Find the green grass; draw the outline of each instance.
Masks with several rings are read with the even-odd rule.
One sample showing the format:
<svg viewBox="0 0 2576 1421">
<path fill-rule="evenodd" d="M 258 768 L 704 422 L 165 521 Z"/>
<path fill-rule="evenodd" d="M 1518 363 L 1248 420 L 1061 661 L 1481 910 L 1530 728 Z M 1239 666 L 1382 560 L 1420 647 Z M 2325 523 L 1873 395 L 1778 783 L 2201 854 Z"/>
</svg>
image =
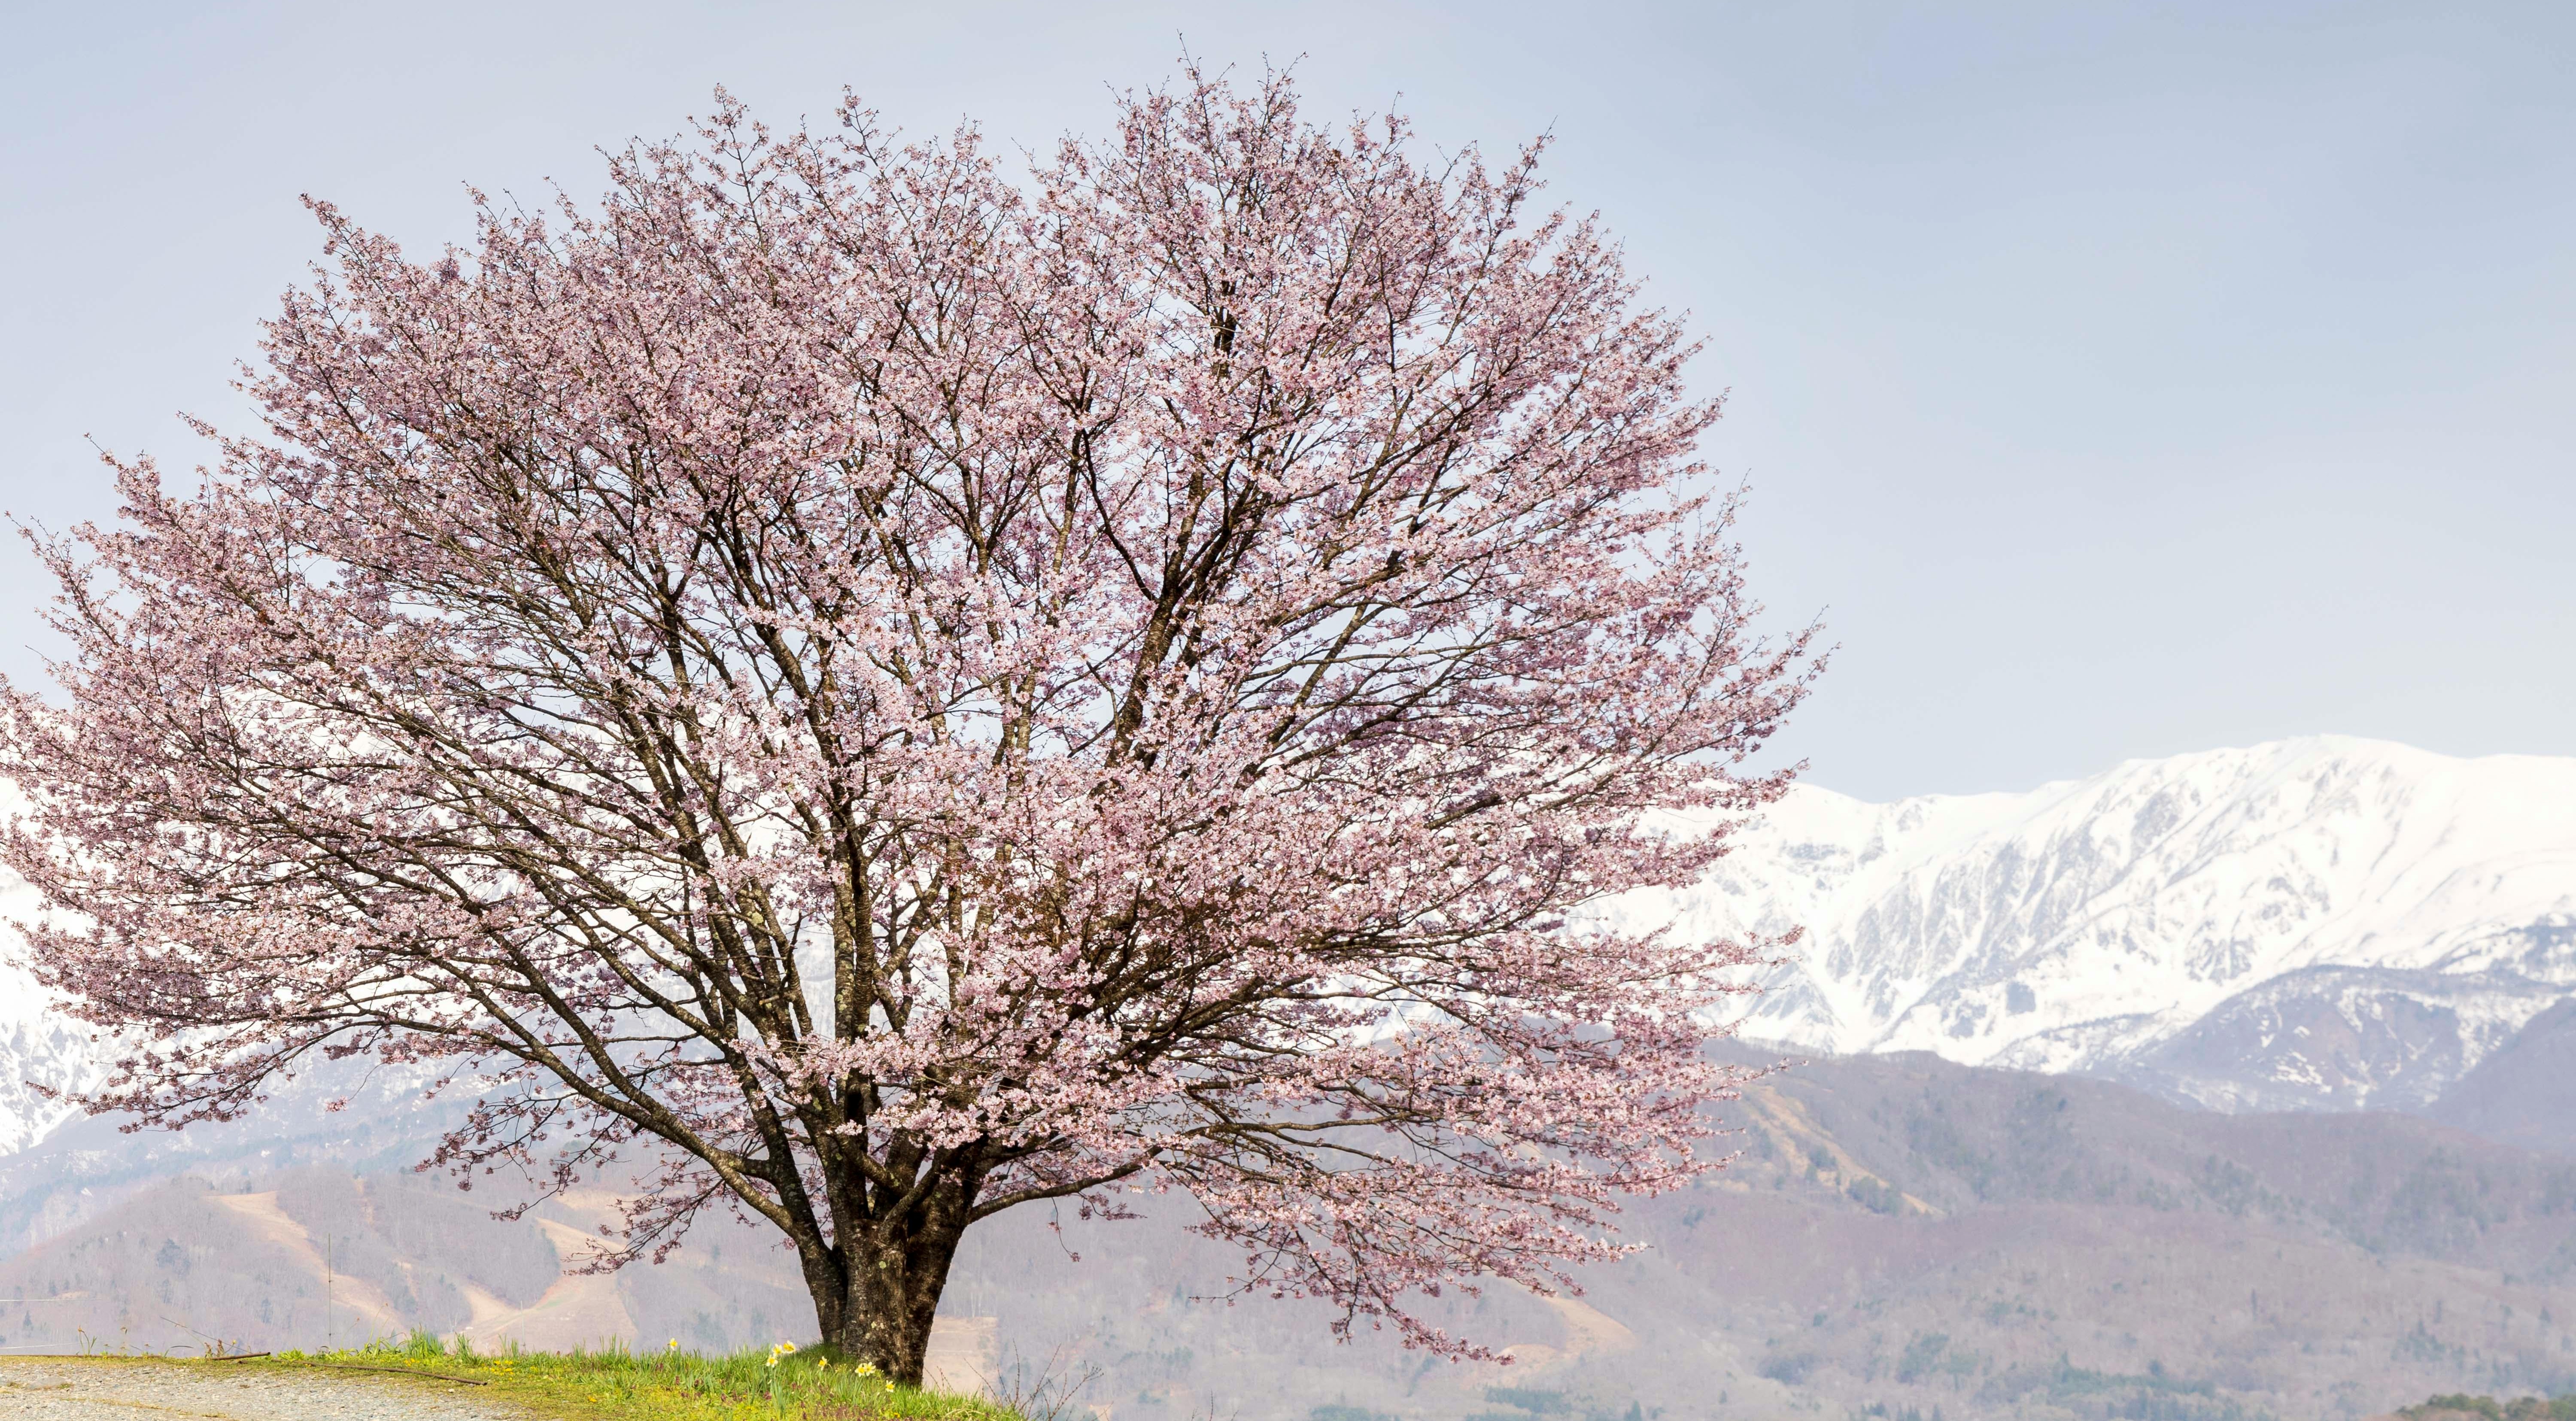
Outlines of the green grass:
<svg viewBox="0 0 2576 1421">
<path fill-rule="evenodd" d="M 620 1348 L 545 1354 L 509 1347 L 488 1356 L 421 1332 L 404 1341 L 380 1341 L 361 1348 L 309 1353 L 294 1352 L 223 1365 L 287 1370 L 303 1367 L 383 1367 L 472 1378 L 488 1384 L 489 1394 L 568 1421 L 912 1421 L 1026 1421 L 1018 1413 L 986 1400 L 897 1387 L 851 1366 L 829 1349 L 810 1349 L 776 1357 L 762 1350 L 712 1357 L 672 1349 L 642 1355 Z"/>
</svg>

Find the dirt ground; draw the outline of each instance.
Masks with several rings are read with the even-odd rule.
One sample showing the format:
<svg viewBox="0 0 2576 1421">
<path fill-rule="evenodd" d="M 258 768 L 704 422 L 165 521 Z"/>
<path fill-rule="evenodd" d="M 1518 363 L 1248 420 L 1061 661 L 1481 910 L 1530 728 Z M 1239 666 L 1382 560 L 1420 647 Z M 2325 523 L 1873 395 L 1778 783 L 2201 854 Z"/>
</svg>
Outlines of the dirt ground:
<svg viewBox="0 0 2576 1421">
<path fill-rule="evenodd" d="M 220 1418 L 224 1421 L 529 1421 L 533 1414 L 462 1384 L 389 1374 L 310 1371 L 287 1373 L 115 1359 L 0 1359 L 0 1417 L 69 1421 L 148 1421 L 169 1417 Z"/>
</svg>

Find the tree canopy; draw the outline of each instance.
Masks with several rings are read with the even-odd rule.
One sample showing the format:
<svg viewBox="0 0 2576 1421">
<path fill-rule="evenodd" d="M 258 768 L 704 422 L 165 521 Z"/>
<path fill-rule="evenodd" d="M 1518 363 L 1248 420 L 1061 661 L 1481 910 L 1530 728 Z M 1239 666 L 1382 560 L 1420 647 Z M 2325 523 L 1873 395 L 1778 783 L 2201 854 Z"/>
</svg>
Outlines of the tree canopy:
<svg viewBox="0 0 2576 1421">
<path fill-rule="evenodd" d="M 1688 337 L 1641 294 L 1596 223 L 1538 207 L 1537 156 L 1425 158 L 1399 119 L 1309 124 L 1282 77 L 1243 91 L 1199 73 L 1120 103 L 1117 131 L 1006 177 L 973 131 L 905 143 L 853 103 L 824 131 L 769 132 L 727 99 L 694 141 L 614 154 L 604 200 L 533 213 L 483 201 L 476 241 L 420 261 L 317 201 L 328 260 L 265 328 L 256 431 L 222 433 L 196 487 L 174 492 L 148 459 L 117 463 L 122 521 L 37 541 L 61 583 L 59 695 L 11 687 L 0 710 L 0 766 L 30 798 L 5 851 L 50 904 L 33 942 L 43 978 L 141 1046 L 92 1103 L 172 1127 L 244 1113 L 277 1076 L 350 1054 L 468 1082 L 480 1101 L 438 1159 L 462 1172 L 520 1165 L 548 1189 L 606 1171 L 633 1194 L 617 1259 L 665 1246 L 717 1202 L 767 1218 L 796 1250 L 826 1337 L 910 1380 L 959 1235 L 976 1220 L 1033 1200 L 1182 1191 L 1248 1259 L 1245 1287 L 1324 1298 L 1421 1346 L 1476 1353 L 1406 1311 L 1416 1291 L 1485 1276 L 1545 1289 L 1620 1248 L 1606 1227 L 1620 1192 L 1668 1188 L 1711 1166 L 1701 1105 L 1737 1079 L 1701 1050 L 1740 973 L 1776 945 L 1616 932 L 1586 905 L 1697 875 L 1727 836 L 1668 832 L 1668 811 L 1750 812 L 1788 783 L 1744 768 L 1814 674 L 1806 636 L 1766 645 L 1696 445 L 1719 409 L 1685 389 Z"/>
</svg>

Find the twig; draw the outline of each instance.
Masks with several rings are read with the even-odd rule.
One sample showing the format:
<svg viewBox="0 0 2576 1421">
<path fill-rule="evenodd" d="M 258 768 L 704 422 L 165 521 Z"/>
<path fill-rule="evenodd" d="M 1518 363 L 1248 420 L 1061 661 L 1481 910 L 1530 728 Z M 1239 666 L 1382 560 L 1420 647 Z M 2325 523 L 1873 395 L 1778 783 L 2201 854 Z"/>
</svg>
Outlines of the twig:
<svg viewBox="0 0 2576 1421">
<path fill-rule="evenodd" d="M 229 1344 L 225 1339 L 211 1337 L 183 1321 L 164 1314 L 160 1315 L 164 1321 L 188 1331 L 206 1345 L 208 1349 L 204 1355 L 211 1357 L 219 1357 L 225 1354 Z"/>
<path fill-rule="evenodd" d="M 309 1368 L 362 1370 L 445 1380 L 462 1384 L 482 1386 L 489 1385 L 489 1380 L 450 1373 L 403 1367 L 296 1359 L 285 1364 Z M 224 1361 L 239 1361 L 259 1357 L 271 1357 L 271 1353 L 261 1352 L 217 1359 Z"/>
</svg>

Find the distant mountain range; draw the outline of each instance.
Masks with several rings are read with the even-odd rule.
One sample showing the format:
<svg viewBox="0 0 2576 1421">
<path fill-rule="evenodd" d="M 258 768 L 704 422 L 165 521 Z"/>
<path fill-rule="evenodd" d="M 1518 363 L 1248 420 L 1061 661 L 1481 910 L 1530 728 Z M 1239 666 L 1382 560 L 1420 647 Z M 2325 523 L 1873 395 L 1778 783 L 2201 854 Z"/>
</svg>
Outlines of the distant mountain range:
<svg viewBox="0 0 2576 1421">
<path fill-rule="evenodd" d="M 2177 1102 L 2225 1111 L 2400 1109 L 2528 1147 L 2576 1153 L 2576 759 L 2521 756 L 2458 760 L 2376 740 L 2318 737 L 2130 763 L 2028 792 L 1924 797 L 1877 805 L 1801 784 L 1695 886 L 1620 899 L 1608 912 L 1694 934 L 1807 929 L 1794 961 L 1773 974 L 1742 1027 L 1745 1038 L 1834 1056 L 1924 1050 L 1957 1063 L 2113 1079 Z M 313 1163 L 372 1169 L 430 1137 L 456 1109 L 383 1074 L 284 1087 L 259 1119 L 221 1130 L 126 1135 L 43 1097 L 26 1082 L 84 1088 L 103 1074 L 105 1052 L 0 952 L 0 1254 L 68 1224 L 131 1188 L 187 1170 Z M 33 913 L 31 891 L 0 887 L 0 918 Z M 326 1116 L 322 1100 L 356 1089 L 363 1107 Z"/>
<path fill-rule="evenodd" d="M 2546 1086 L 2548 1051 L 2505 1052 L 2535 1022 L 2546 1035 L 2572 1029 L 2556 1005 L 2576 994 L 2576 759 L 2523 756 L 2455 759 L 2374 740 L 2320 737 L 2150 760 L 2024 793 L 1923 797 L 1879 805 L 1800 785 L 1695 886 L 1623 899 L 1612 911 L 1630 922 L 1668 922 L 1683 934 L 1807 928 L 1795 963 L 1775 973 L 1742 1029 L 1747 1036 L 1840 1055 L 1921 1049 L 1964 1064 L 2105 1077 L 2220 1111 L 2404 1109 L 2532 1135 L 2527 1098 Z"/>
</svg>

